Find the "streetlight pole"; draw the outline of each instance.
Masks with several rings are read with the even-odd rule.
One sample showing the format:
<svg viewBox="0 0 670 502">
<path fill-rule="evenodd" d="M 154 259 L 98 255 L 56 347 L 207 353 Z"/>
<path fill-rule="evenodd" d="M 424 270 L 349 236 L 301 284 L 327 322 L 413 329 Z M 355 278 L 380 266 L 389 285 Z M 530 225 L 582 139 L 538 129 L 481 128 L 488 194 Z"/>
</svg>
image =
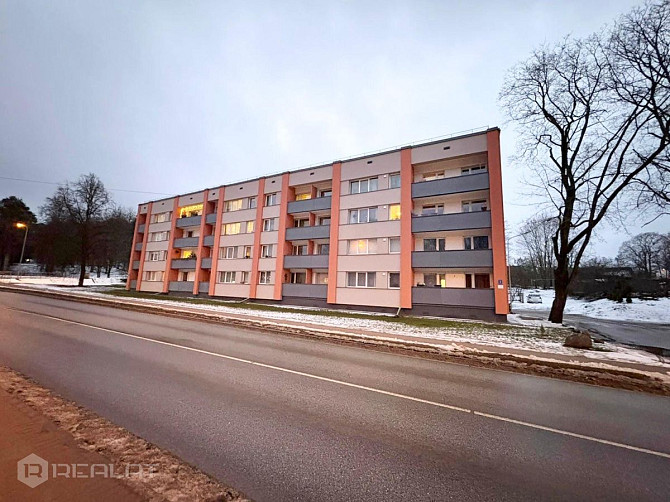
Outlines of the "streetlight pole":
<svg viewBox="0 0 670 502">
<path fill-rule="evenodd" d="M 25 232 L 24 237 L 19 265 L 20 266 L 22 265 L 23 261 L 28 232 L 28 225 L 24 223 L 16 223 L 16 227 L 19 228 L 25 228 Z"/>
</svg>

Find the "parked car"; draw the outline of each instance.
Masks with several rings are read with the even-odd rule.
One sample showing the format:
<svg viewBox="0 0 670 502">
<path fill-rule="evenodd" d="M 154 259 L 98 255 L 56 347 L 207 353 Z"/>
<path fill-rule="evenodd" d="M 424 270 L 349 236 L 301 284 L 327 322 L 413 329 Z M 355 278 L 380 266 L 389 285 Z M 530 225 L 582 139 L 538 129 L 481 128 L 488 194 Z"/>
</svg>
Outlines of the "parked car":
<svg viewBox="0 0 670 502">
<path fill-rule="evenodd" d="M 529 303 L 537 304 L 539 303 L 543 303 L 541 295 L 537 293 L 530 293 L 527 295 L 526 302 Z"/>
</svg>

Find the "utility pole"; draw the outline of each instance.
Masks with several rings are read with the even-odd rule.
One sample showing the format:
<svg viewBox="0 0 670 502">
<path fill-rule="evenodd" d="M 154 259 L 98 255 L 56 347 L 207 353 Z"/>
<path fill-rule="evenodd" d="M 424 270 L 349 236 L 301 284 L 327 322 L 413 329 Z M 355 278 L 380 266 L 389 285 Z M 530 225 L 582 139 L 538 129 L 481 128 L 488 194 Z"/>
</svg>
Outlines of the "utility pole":
<svg viewBox="0 0 670 502">
<path fill-rule="evenodd" d="M 24 255 L 27 238 L 28 232 L 28 228 L 29 228 L 27 224 L 18 222 L 20 223 L 16 223 L 16 228 L 25 228 L 25 232 L 24 237 L 21 254 L 19 264 L 19 270 L 23 262 Z"/>
</svg>

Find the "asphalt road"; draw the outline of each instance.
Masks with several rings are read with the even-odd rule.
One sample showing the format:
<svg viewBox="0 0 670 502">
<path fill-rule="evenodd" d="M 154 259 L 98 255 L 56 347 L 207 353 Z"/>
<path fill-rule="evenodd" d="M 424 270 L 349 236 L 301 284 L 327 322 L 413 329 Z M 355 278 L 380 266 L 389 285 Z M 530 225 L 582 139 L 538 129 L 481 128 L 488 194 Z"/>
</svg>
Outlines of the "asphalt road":
<svg viewBox="0 0 670 502">
<path fill-rule="evenodd" d="M 39 297 L 0 292 L 0 363 L 25 373 L 45 385 L 176 454 L 255 499 L 273 501 L 412 500 L 666 500 L 670 491 L 670 398 L 420 359 L 349 347 Z"/>
<path fill-rule="evenodd" d="M 563 316 L 565 323 L 582 329 L 591 329 L 616 342 L 644 348 L 651 348 L 670 353 L 670 324 L 649 323 L 601 319 L 581 315 L 567 314 Z M 515 309 L 514 312 L 531 319 L 548 319 L 549 311 Z"/>
</svg>

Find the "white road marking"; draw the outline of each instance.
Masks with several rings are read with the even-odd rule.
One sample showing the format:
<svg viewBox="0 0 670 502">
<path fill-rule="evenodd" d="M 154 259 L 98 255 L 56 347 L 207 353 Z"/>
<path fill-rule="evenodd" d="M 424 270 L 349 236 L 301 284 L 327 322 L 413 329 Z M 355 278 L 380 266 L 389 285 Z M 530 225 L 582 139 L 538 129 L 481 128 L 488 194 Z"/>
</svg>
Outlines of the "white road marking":
<svg viewBox="0 0 670 502">
<path fill-rule="evenodd" d="M 616 442 L 581 434 L 487 413 L 401 394 L 308 373 L 268 364 L 237 357 L 181 345 L 88 324 L 15 308 L 2 306 L 3 308 L 81 326 L 171 347 L 260 367 L 273 370 L 358 389 L 429 405 L 454 411 L 471 414 L 485 418 L 513 424 L 575 438 L 639 452 L 670 459 L 670 454 Z"/>
</svg>

